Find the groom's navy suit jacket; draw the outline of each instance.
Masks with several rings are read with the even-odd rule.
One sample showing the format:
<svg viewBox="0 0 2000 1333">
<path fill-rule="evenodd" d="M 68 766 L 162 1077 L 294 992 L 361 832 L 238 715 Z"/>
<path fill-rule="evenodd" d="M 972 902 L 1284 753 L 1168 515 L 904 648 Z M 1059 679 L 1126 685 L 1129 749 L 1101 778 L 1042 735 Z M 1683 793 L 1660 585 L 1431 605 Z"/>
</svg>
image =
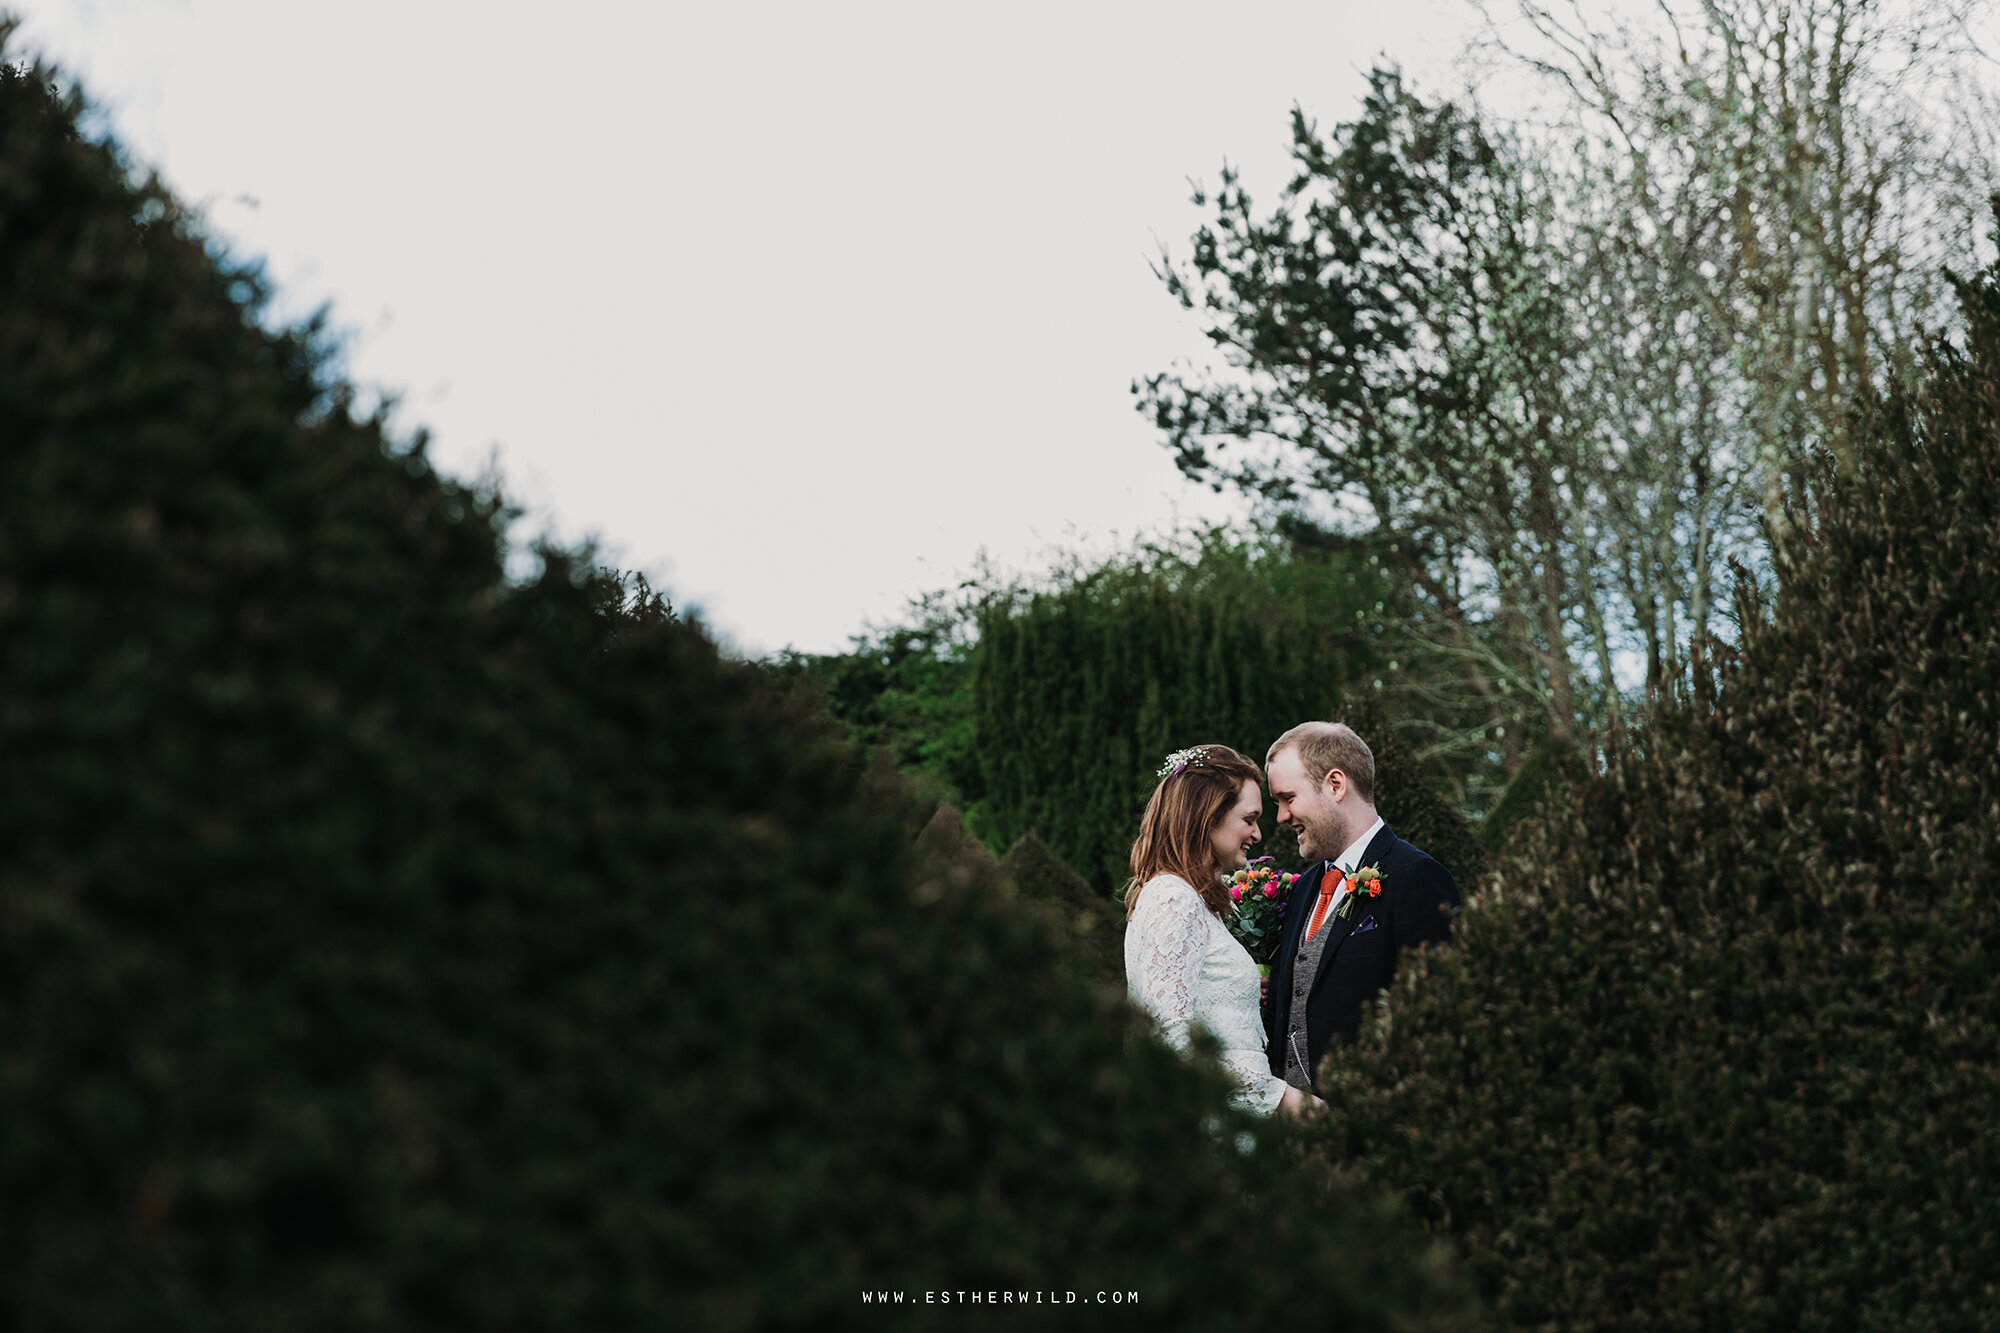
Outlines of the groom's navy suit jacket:
<svg viewBox="0 0 2000 1333">
<path fill-rule="evenodd" d="M 1384 885 L 1379 896 L 1359 896 L 1344 919 L 1329 912 L 1320 930 L 1328 936 L 1306 1002 L 1308 1072 L 1315 1072 L 1334 1034 L 1347 1044 L 1356 1041 L 1364 1005 L 1389 985 L 1402 950 L 1446 941 L 1462 900 L 1456 885 L 1441 863 L 1399 837 L 1385 824 L 1366 847 L 1358 866 L 1378 866 Z M 1294 969 L 1301 956 L 1305 924 L 1311 916 L 1326 869 L 1324 861 L 1301 877 L 1288 898 L 1283 941 L 1273 962 L 1264 1013 L 1273 1074 L 1283 1077 L 1286 1022 L 1294 984 Z"/>
</svg>

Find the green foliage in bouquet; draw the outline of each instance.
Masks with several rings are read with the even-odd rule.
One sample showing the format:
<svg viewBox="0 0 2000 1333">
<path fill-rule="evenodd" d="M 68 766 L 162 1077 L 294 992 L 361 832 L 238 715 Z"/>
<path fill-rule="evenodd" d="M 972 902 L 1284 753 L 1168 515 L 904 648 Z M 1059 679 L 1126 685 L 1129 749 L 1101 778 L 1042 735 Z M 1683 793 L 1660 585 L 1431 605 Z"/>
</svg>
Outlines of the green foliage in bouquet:
<svg viewBox="0 0 2000 1333">
<path fill-rule="evenodd" d="M 1280 945 L 1291 893 L 1299 877 L 1296 872 L 1280 871 L 1270 865 L 1271 857 L 1261 857 L 1231 876 L 1229 896 L 1233 905 L 1226 922 L 1227 928 L 1259 965 L 1270 965 Z"/>
<path fill-rule="evenodd" d="M 30 1330 L 875 1328 L 956 1328 L 987 1309 L 863 1306 L 863 1290 L 1137 1290 L 1147 1325 L 1275 1328 L 1306 1312 L 1355 1330 L 1460 1327 L 1469 1309 L 1428 1248 L 1354 1184 L 1289 1174 L 1268 1133 L 1224 1114 L 1222 1079 L 1129 1032 L 1127 1014 L 1065 963 L 1047 921 L 999 892 L 991 864 L 912 852 L 912 801 L 866 773 L 847 745 L 647 594 L 594 577 L 560 550 L 524 585 L 504 579 L 500 502 L 450 482 L 350 407 L 315 337 L 261 326 L 256 275 L 217 260 L 173 200 L 77 131 L 79 104 L 0 56 L 0 346 L 0 1310 L 0 1326 Z M 734 877 L 716 892 L 719 847 Z"/>
<path fill-rule="evenodd" d="M 1974 1329 L 1991 1323 L 2000 1237 L 2000 604 L 2000 272 L 1964 287 L 1965 344 L 1934 349 L 1924 378 L 1860 415 L 1856 470 L 1819 476 L 1772 533 L 1776 590 L 1739 592 L 1740 643 L 1710 678 L 1526 823 L 1428 976 L 1409 968 L 1358 1048 L 1334 1054 L 1320 1083 L 1335 1110 L 1317 1130 L 1316 1154 L 1395 1188 L 1457 1242 L 1488 1297 L 1513 1326 L 1564 1329 Z"/>
</svg>

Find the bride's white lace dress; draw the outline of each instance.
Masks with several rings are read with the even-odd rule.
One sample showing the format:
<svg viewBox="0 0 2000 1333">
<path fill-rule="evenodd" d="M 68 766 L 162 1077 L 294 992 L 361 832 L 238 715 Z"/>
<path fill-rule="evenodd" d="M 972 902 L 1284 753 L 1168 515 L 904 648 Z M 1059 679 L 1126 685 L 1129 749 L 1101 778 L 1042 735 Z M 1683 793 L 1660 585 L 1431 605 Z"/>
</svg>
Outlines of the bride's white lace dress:
<svg viewBox="0 0 2000 1333">
<path fill-rule="evenodd" d="M 1157 1020 L 1170 1044 L 1185 1050 L 1191 1024 L 1199 1023 L 1220 1039 L 1222 1062 L 1239 1083 L 1232 1100 L 1246 1110 L 1267 1115 L 1276 1109 L 1287 1084 L 1271 1074 L 1260 1007 L 1258 970 L 1247 951 L 1186 881 L 1175 875 L 1160 875 L 1144 884 L 1124 937 L 1124 959 L 1130 997 Z"/>
</svg>

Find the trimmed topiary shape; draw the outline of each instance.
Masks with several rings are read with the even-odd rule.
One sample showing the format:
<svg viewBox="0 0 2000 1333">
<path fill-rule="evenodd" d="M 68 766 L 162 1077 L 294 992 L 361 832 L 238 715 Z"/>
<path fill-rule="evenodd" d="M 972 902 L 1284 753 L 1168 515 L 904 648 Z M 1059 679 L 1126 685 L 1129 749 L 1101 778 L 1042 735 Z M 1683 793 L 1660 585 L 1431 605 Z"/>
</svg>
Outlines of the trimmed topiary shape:
<svg viewBox="0 0 2000 1333">
<path fill-rule="evenodd" d="M 1025 901 L 1040 904 L 1052 912 L 1063 933 L 1077 953 L 1088 976 L 1099 982 L 1122 989 L 1125 983 L 1123 953 L 1124 918 L 1113 901 L 1100 894 L 1058 856 L 1032 830 L 1017 840 L 1000 863 L 1000 869 Z"/>
<path fill-rule="evenodd" d="M 992 851 L 970 829 L 956 807 L 947 803 L 939 805 L 918 834 L 915 850 L 920 861 L 947 864 L 965 862 L 978 867 L 981 876 L 990 876 L 997 868 L 998 862 Z"/>
<path fill-rule="evenodd" d="M 1500 852 L 1522 822 L 1539 816 L 1545 806 L 1553 802 L 1561 807 L 1573 791 L 1590 777 L 1589 765 L 1575 742 L 1570 738 L 1546 737 L 1532 747 L 1499 799 L 1479 825 L 1477 836 L 1482 848 L 1489 854 Z"/>
</svg>

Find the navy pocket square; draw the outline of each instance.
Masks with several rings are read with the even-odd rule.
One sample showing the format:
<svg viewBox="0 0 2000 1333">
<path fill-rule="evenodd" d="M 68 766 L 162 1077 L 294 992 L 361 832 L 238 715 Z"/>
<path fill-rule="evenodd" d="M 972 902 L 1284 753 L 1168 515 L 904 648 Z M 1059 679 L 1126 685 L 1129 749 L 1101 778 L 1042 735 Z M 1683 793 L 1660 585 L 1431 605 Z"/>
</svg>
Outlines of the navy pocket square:
<svg viewBox="0 0 2000 1333">
<path fill-rule="evenodd" d="M 1378 929 L 1378 924 L 1372 915 L 1368 915 L 1355 929 L 1354 934 L 1366 933 Z"/>
</svg>

